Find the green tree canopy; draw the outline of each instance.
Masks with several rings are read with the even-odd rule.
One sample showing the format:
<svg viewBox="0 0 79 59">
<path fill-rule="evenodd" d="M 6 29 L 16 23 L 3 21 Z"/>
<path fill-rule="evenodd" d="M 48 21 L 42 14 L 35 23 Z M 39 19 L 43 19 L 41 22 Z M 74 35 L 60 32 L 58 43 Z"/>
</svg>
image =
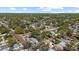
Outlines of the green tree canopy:
<svg viewBox="0 0 79 59">
<path fill-rule="evenodd" d="M 9 37 L 5 40 L 9 40 L 7 42 L 9 47 L 12 47 L 16 42 L 15 38 L 11 37 Z"/>
<path fill-rule="evenodd" d="M 24 29 L 19 26 L 15 28 L 15 33 L 18 34 L 24 34 Z"/>
</svg>

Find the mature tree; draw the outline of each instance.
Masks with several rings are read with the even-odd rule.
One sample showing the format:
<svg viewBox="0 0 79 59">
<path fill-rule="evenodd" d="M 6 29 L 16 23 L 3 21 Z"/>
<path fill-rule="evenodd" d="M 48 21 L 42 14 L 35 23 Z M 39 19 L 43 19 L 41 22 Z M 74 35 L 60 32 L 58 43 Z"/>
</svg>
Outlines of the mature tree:
<svg viewBox="0 0 79 59">
<path fill-rule="evenodd" d="M 13 47 L 13 46 L 16 42 L 15 38 L 11 37 L 9 37 L 5 40 L 9 40 L 7 42 L 9 47 Z"/>
<path fill-rule="evenodd" d="M 38 41 L 42 40 L 41 33 L 39 30 L 34 30 L 36 31 L 31 32 L 31 37 L 33 37 L 37 39 Z"/>
<path fill-rule="evenodd" d="M 15 33 L 18 34 L 23 34 L 24 33 L 24 29 L 19 26 L 15 28 Z"/>
<path fill-rule="evenodd" d="M 8 29 L 3 26 L 1 26 L 0 29 L 0 33 L 5 34 L 3 33 L 8 33 L 10 31 Z"/>
</svg>

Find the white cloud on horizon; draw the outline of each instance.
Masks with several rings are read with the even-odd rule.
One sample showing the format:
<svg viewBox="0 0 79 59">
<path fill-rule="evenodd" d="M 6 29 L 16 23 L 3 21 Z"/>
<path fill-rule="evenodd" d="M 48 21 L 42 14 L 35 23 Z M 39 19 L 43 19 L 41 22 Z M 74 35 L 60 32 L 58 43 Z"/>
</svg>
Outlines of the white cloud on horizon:
<svg viewBox="0 0 79 59">
<path fill-rule="evenodd" d="M 43 11 L 52 11 L 52 9 L 59 9 L 63 10 L 65 8 L 61 7 L 60 8 L 58 7 L 59 8 L 55 7 L 56 8 L 51 7 L 40 7 L 40 10 Z"/>
<path fill-rule="evenodd" d="M 79 8 L 78 7 L 74 8 L 73 6 L 73 9 L 66 10 L 66 8 L 62 7 L 58 8 L 48 7 L 40 7 L 40 10 L 44 12 L 55 13 L 79 13 Z M 72 8 L 71 6 L 70 8 Z M 65 10 L 64 11 L 64 9 L 65 9 Z M 76 10 L 73 10 L 74 9 Z M 54 10 L 54 11 L 53 12 L 53 10 Z M 58 10 L 60 11 L 57 11 Z"/>
<path fill-rule="evenodd" d="M 75 10 L 74 13 L 79 13 L 79 10 Z"/>
<path fill-rule="evenodd" d="M 65 12 L 63 13 L 79 13 L 79 9 L 75 10 L 68 10 Z"/>
<path fill-rule="evenodd" d="M 24 12 L 25 11 L 29 8 L 23 8 Z"/>
<path fill-rule="evenodd" d="M 53 8 L 45 7 L 40 7 L 39 9 L 42 11 L 51 11 L 52 9 Z"/>
<path fill-rule="evenodd" d="M 11 7 L 10 10 L 15 11 L 16 9 L 17 8 Z"/>
</svg>

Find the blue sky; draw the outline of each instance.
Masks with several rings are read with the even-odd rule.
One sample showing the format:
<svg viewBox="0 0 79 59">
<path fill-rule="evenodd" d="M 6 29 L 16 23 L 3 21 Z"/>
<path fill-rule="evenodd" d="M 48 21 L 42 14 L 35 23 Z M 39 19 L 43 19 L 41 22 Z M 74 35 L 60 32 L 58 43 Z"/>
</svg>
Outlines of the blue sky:
<svg viewBox="0 0 79 59">
<path fill-rule="evenodd" d="M 0 7 L 0 13 L 79 13 L 79 8 L 77 7 L 64 7 L 58 8 L 46 7 Z"/>
<path fill-rule="evenodd" d="M 0 0 L 0 13 L 79 13 L 79 0 Z"/>
</svg>

